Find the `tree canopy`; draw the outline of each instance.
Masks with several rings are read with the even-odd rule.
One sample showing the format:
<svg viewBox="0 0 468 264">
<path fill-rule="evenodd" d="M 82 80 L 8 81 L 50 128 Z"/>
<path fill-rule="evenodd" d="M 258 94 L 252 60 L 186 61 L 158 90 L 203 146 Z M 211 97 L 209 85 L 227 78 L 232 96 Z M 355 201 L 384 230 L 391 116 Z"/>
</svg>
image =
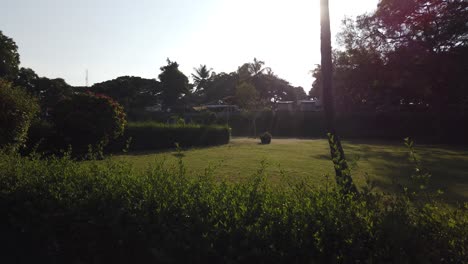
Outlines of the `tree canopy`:
<svg viewBox="0 0 468 264">
<path fill-rule="evenodd" d="M 12 81 L 16 78 L 19 70 L 20 58 L 18 51 L 18 48 L 15 42 L 10 38 L 6 36 L 0 30 L 0 78 L 3 78 Z"/>
<path fill-rule="evenodd" d="M 417 106 L 422 109 L 438 111 L 448 110 L 452 106 L 466 104 L 468 96 L 468 31 L 466 20 L 468 16 L 468 2 L 461 0 L 380 0 L 375 12 L 359 16 L 356 20 L 344 19 L 343 29 L 337 36 L 342 49 L 335 50 L 333 55 L 334 71 L 333 75 L 338 111 L 390 109 L 408 105 Z M 313 72 L 315 79 L 311 96 L 320 96 L 319 89 L 321 81 L 321 68 L 317 67 Z"/>
<path fill-rule="evenodd" d="M 174 62 L 167 59 L 167 65 L 160 68 L 162 72 L 158 75 L 161 83 L 161 96 L 163 104 L 163 108 L 167 110 L 172 108 L 181 106 L 183 96 L 188 94 L 190 91 L 189 81 L 187 77 L 179 70 L 179 66 L 177 62 Z"/>
<path fill-rule="evenodd" d="M 156 79 L 145 79 L 140 77 L 128 76 L 124 76 L 111 80 L 94 84 L 90 89 L 91 92 L 107 95 L 111 97 L 122 105 L 127 112 L 136 109 L 141 109 L 148 106 L 153 106 L 160 103 L 159 95 L 161 92 L 161 85 Z"/>
</svg>

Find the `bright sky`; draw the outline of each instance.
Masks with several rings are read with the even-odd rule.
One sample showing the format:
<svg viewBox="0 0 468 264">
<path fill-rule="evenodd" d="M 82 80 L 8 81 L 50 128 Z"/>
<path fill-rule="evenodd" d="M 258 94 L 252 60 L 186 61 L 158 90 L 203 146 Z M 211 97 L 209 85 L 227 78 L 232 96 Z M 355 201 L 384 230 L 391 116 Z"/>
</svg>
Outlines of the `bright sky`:
<svg viewBox="0 0 468 264">
<path fill-rule="evenodd" d="M 41 76 L 64 78 L 70 84 L 78 86 L 85 85 L 85 71 L 89 70 L 89 85 L 125 75 L 156 78 L 160 72 L 159 67 L 166 64 L 166 57 L 178 62 L 182 71 L 189 77 L 195 67 L 203 63 L 217 72 L 231 72 L 244 63 L 252 61 L 254 57 L 264 61 L 278 75 L 296 86 L 303 86 L 306 91 L 310 89 L 312 81 L 309 71 L 320 62 L 320 35 L 319 0 L 45 0 L 0 0 L 1 13 L 0 28 L 4 34 L 14 39 L 19 47 L 22 66 L 31 68 Z M 374 10 L 378 0 L 330 0 L 332 35 L 336 34 L 340 27 L 340 22 L 344 16 L 353 16 Z"/>
</svg>

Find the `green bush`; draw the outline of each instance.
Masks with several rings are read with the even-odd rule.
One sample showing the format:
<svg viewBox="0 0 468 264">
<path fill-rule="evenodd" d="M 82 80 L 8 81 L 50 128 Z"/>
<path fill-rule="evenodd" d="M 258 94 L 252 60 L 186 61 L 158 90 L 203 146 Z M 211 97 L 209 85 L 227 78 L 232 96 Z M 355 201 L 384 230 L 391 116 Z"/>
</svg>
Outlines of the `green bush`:
<svg viewBox="0 0 468 264">
<path fill-rule="evenodd" d="M 434 201 L 420 202 L 411 200 L 407 195 L 396 196 L 375 194 L 367 192 L 357 195 L 344 195 L 330 186 L 320 189 L 309 188 L 307 182 L 291 182 L 272 187 L 266 183 L 263 166 L 248 182 L 232 184 L 215 181 L 210 170 L 198 177 L 187 177 L 182 159 L 178 168 L 167 168 L 163 163 L 155 164 L 146 171 L 138 171 L 121 162 L 104 161 L 74 162 L 66 155 L 62 158 L 21 157 L 17 155 L 0 154 L 0 223 L 2 262 L 9 263 L 245 263 L 466 263 L 468 255 L 466 248 L 468 241 L 468 207 L 449 208 Z"/>
<path fill-rule="evenodd" d="M 83 153 L 87 151 L 89 145 L 105 145 L 111 140 L 115 139 L 123 134 L 126 123 L 126 117 L 122 106 L 109 97 L 102 95 L 87 93 L 81 93 L 60 101 L 53 111 L 52 119 L 59 137 L 63 139 L 63 146 L 71 145 L 74 151 L 78 153 Z"/>
<path fill-rule="evenodd" d="M 20 87 L 12 87 L 11 83 L 0 78 L 0 148 L 4 147 L 15 150 L 22 146 L 26 140 L 28 130 L 33 119 L 39 110 L 39 107 L 36 100 Z"/>
<path fill-rule="evenodd" d="M 130 147 L 131 150 L 152 150 L 159 149 L 174 148 L 176 143 L 181 147 L 206 146 L 226 144 L 229 143 L 230 137 L 230 131 L 229 127 L 223 126 L 206 125 L 186 124 L 182 123 L 176 124 L 165 124 L 153 122 L 140 122 L 136 123 L 129 123 L 124 135 L 121 139 L 119 147 L 113 147 L 119 150 L 124 139 L 133 138 Z"/>
<path fill-rule="evenodd" d="M 264 144 L 269 144 L 271 143 L 272 135 L 268 132 L 263 133 L 260 137 L 261 143 Z"/>
</svg>

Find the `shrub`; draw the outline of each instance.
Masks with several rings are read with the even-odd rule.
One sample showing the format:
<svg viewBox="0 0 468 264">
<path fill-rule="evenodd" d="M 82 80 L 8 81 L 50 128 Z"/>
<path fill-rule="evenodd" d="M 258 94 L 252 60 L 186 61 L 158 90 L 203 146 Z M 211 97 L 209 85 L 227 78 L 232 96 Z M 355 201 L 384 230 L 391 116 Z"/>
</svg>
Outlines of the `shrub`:
<svg viewBox="0 0 468 264">
<path fill-rule="evenodd" d="M 26 140 L 29 127 L 34 117 L 39 112 L 39 107 L 35 99 L 20 87 L 12 87 L 11 83 L 4 80 L 0 79 L 0 147 L 4 147 L 15 150 L 22 146 Z"/>
<path fill-rule="evenodd" d="M 199 177 L 187 177 L 182 159 L 178 168 L 167 168 L 161 162 L 144 171 L 138 171 L 121 162 L 74 162 L 66 155 L 62 158 L 22 157 L 0 153 L 0 242 L 2 246 L 2 260 L 6 263 L 253 263 L 464 263 L 467 259 L 466 246 L 468 242 L 468 207 L 451 208 L 433 201 L 419 203 L 404 195 L 398 196 L 364 193 L 360 195 L 346 195 L 329 186 L 325 189 L 314 189 L 305 182 L 290 182 L 273 188 L 265 183 L 265 168 L 261 168 L 255 176 L 246 182 L 230 184 L 215 181 L 209 172 Z"/>
<path fill-rule="evenodd" d="M 263 144 L 269 144 L 271 143 L 272 135 L 268 132 L 263 133 L 260 137 L 262 145 Z"/>
<path fill-rule="evenodd" d="M 74 151 L 78 153 L 83 153 L 88 150 L 88 145 L 106 145 L 110 140 L 115 139 L 123 134 L 126 123 L 126 117 L 122 106 L 109 97 L 102 95 L 87 93 L 81 93 L 72 96 L 72 97 L 61 101 L 53 110 L 52 119 L 56 128 L 58 135 L 64 139 L 64 145 L 71 145 Z"/>
<path fill-rule="evenodd" d="M 229 143 L 230 137 L 230 131 L 229 127 L 223 126 L 187 124 L 180 123 L 178 124 L 166 124 L 151 122 L 141 122 L 137 123 L 129 123 L 129 124 L 122 139 L 117 146 L 112 146 L 116 150 L 120 150 L 123 140 L 131 137 L 132 141 L 130 145 L 130 150 L 150 150 L 170 148 L 174 148 L 176 143 L 181 147 L 206 146 L 226 144 Z"/>
</svg>

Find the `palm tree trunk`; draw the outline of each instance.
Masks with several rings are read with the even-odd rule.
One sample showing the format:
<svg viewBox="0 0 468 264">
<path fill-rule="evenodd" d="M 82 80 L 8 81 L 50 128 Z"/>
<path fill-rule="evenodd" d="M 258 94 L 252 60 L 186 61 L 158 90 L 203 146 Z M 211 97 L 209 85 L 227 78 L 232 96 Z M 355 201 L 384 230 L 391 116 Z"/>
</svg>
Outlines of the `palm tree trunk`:
<svg viewBox="0 0 468 264">
<path fill-rule="evenodd" d="M 335 125 L 335 113 L 332 86 L 332 61 L 331 38 L 330 26 L 329 7 L 329 0 L 321 0 L 321 56 L 323 100 L 330 148 L 331 157 L 334 164 L 337 184 L 342 187 L 343 191 L 347 193 L 352 192 L 358 192 L 352 180 L 351 175 L 340 140 L 336 132 Z"/>
</svg>

